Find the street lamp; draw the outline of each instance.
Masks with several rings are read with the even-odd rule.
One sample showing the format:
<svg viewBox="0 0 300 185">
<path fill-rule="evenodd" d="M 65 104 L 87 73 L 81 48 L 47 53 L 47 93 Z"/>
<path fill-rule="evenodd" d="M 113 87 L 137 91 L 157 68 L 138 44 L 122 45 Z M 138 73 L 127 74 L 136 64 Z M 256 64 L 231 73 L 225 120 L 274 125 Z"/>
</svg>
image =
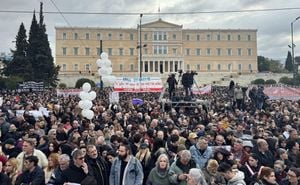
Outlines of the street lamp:
<svg viewBox="0 0 300 185">
<path fill-rule="evenodd" d="M 295 45 L 293 39 L 293 33 L 294 35 L 293 30 L 293 26 L 294 22 L 296 22 L 299 18 L 300 20 L 300 16 L 298 16 L 295 20 L 291 22 L 291 40 L 292 44 L 291 42 L 292 56 L 293 71 L 293 75 L 294 79 L 297 72 L 298 69 L 296 68 L 299 67 L 295 64 L 294 49 Z"/>
<path fill-rule="evenodd" d="M 139 46 L 136 48 L 139 48 L 140 51 L 139 52 L 140 56 L 139 54 L 139 70 L 140 74 L 139 75 L 141 81 L 142 75 L 142 47 L 143 49 L 142 42 L 142 20 L 143 14 L 140 14 L 140 19 L 139 34 Z"/>
</svg>

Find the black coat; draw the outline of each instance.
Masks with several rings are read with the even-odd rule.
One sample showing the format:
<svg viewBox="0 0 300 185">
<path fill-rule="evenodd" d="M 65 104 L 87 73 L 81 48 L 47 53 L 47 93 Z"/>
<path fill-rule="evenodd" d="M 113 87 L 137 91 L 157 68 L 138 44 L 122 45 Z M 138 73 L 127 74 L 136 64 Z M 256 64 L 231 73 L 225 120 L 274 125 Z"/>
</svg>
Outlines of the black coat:
<svg viewBox="0 0 300 185">
<path fill-rule="evenodd" d="M 10 181 L 9 177 L 5 174 L 4 173 L 0 173 L 0 184 L 3 185 L 11 185 L 12 183 Z"/>
<path fill-rule="evenodd" d="M 97 182 L 97 185 L 109 185 L 109 175 L 110 173 L 109 168 L 106 162 L 100 157 L 96 158 L 98 159 L 93 159 L 89 157 L 87 157 L 87 163 L 91 171 L 90 173 L 94 176 Z"/>
<path fill-rule="evenodd" d="M 16 185 L 34 185 L 45 185 L 45 174 L 41 167 L 37 166 L 36 166 L 34 170 L 32 172 L 28 171 L 23 172 L 20 176 L 18 176 L 16 181 Z"/>
<path fill-rule="evenodd" d="M 84 181 L 88 176 L 92 176 L 90 172 L 91 171 L 89 168 L 89 173 L 87 174 L 84 173 L 83 169 L 74 165 L 74 163 L 71 163 L 69 167 L 65 170 L 62 173 L 62 184 L 66 182 L 69 182 L 81 184 L 85 182 Z"/>
</svg>

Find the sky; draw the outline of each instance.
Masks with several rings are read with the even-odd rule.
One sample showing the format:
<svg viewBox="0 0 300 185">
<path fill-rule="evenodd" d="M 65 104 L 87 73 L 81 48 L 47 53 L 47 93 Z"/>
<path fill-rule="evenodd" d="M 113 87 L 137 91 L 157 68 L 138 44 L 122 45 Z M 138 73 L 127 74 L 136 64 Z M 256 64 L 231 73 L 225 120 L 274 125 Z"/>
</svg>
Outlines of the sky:
<svg viewBox="0 0 300 185">
<path fill-rule="evenodd" d="M 185 29 L 257 29 L 257 37 L 258 55 L 264 56 L 273 59 L 284 61 L 290 48 L 287 46 L 291 44 L 291 22 L 295 21 L 293 26 L 294 32 L 295 56 L 300 56 L 300 18 L 297 22 L 295 19 L 300 16 L 300 1 L 296 0 L 189 0 L 90 0 L 42 0 L 44 4 L 44 21 L 46 25 L 48 37 L 53 54 L 55 57 L 55 26 L 90 27 L 132 28 L 136 28 L 140 20 L 140 14 L 143 13 L 142 23 L 156 21 L 159 17 L 165 21 L 180 25 Z M 21 23 L 23 22 L 27 31 L 28 37 L 32 17 L 32 13 L 35 9 L 38 13 L 41 0 L 5 0 L 1 0 L 0 13 L 0 52 L 8 52 L 16 47 L 14 41 Z M 97 14 L 60 14 L 59 12 L 82 12 L 99 13 Z M 111 14 L 109 13 L 125 13 L 123 14 Z M 27 13 L 16 13 L 18 12 L 29 12 Z M 46 13 L 48 12 L 56 12 L 58 13 Z"/>
</svg>

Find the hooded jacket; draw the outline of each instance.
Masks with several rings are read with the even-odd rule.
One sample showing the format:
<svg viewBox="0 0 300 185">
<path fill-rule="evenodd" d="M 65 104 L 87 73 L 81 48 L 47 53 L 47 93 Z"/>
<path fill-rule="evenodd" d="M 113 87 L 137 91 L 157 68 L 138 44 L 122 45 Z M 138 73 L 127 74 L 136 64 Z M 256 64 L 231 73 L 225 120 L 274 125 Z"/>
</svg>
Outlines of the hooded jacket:
<svg viewBox="0 0 300 185">
<path fill-rule="evenodd" d="M 235 176 L 229 180 L 228 181 L 227 185 L 246 185 L 245 181 L 244 180 L 244 173 L 238 170 L 233 170 L 233 171 L 235 174 Z"/>
</svg>

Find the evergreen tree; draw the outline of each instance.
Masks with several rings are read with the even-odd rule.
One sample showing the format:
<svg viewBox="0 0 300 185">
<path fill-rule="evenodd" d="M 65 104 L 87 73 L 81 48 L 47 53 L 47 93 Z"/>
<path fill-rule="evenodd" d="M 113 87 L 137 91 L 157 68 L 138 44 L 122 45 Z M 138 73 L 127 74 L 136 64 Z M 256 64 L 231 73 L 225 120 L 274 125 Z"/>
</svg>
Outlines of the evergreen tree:
<svg viewBox="0 0 300 185">
<path fill-rule="evenodd" d="M 292 72 L 294 68 L 293 63 L 292 56 L 290 51 L 288 51 L 287 57 L 285 63 L 285 69 L 289 71 L 290 72 Z"/>
<path fill-rule="evenodd" d="M 28 45 L 27 41 L 26 30 L 23 23 L 21 23 L 18 33 L 16 37 L 16 50 L 12 51 L 13 55 L 13 57 L 12 61 L 7 63 L 7 67 L 4 69 L 4 73 L 6 76 L 13 77 L 19 77 L 23 80 L 26 81 L 31 79 L 32 71 L 32 67 L 30 62 L 27 58 L 27 49 Z"/>
<path fill-rule="evenodd" d="M 39 24 L 36 19 L 35 12 L 34 12 L 28 40 L 29 44 L 28 51 L 28 57 L 31 62 L 33 69 L 33 76 L 34 81 L 42 81 L 49 85 L 54 86 L 57 84 L 58 80 L 57 78 L 58 74 L 59 68 L 54 66 L 51 50 L 48 39 L 48 35 L 46 33 L 46 27 L 44 23 L 43 10 L 43 3 L 41 3 L 40 6 L 40 16 Z"/>
</svg>

